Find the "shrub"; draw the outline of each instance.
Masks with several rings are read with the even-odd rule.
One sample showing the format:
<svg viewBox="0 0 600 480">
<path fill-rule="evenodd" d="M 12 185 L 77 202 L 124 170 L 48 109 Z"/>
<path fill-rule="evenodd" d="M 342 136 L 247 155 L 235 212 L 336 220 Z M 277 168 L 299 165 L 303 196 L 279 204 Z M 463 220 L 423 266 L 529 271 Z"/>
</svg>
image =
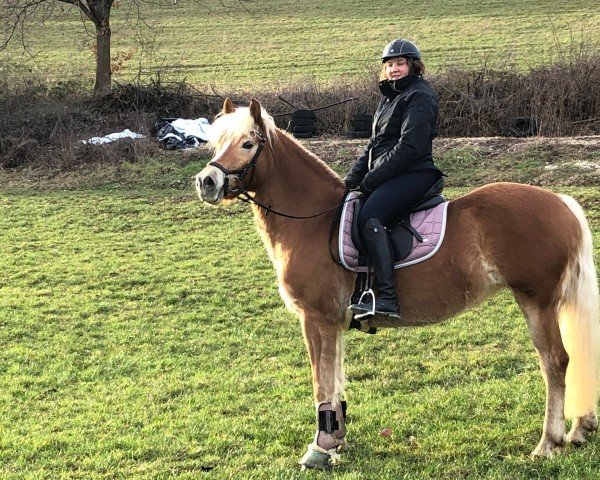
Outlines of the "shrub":
<svg viewBox="0 0 600 480">
<path fill-rule="evenodd" d="M 216 93 L 203 92 L 183 82 L 163 84 L 157 79 L 146 85 L 136 84 L 115 85 L 112 92 L 102 97 L 92 97 L 84 86 L 70 81 L 51 85 L 32 80 L 0 84 L 0 167 L 12 168 L 25 164 L 71 165 L 92 160 L 114 162 L 116 149 L 79 149 L 79 139 L 108 134 L 128 128 L 148 135 L 158 117 L 211 118 L 220 110 L 224 98 L 228 96 L 238 103 L 247 104 L 250 98 L 257 98 L 276 119 L 278 126 L 285 128 L 294 109 L 317 109 L 317 133 L 343 134 L 348 130 L 350 117 L 360 113 L 373 114 L 380 97 L 377 84 L 377 71 L 366 72 L 363 80 L 348 82 L 322 83 L 309 79 L 295 85 L 271 88 L 267 91 L 241 92 L 227 91 Z M 564 136 L 600 134 L 600 53 L 543 67 L 533 68 L 526 72 L 493 70 L 485 66 L 477 70 L 452 69 L 428 78 L 437 92 L 440 100 L 439 134 L 446 137 L 505 136 L 516 118 L 530 119 L 537 134 L 548 136 Z M 351 98 L 355 100 L 327 108 L 320 108 Z"/>
</svg>

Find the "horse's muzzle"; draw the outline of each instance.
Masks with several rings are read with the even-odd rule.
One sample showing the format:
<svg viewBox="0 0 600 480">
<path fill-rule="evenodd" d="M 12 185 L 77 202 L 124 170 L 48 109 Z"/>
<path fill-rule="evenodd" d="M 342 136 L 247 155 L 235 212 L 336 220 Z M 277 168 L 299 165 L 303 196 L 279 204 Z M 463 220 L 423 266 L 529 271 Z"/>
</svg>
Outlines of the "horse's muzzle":
<svg viewBox="0 0 600 480">
<path fill-rule="evenodd" d="M 221 203 L 224 195 L 223 187 L 224 185 L 224 174 L 218 169 L 208 164 L 203 170 L 196 175 L 195 186 L 200 199 L 208 203 L 215 205 Z"/>
</svg>

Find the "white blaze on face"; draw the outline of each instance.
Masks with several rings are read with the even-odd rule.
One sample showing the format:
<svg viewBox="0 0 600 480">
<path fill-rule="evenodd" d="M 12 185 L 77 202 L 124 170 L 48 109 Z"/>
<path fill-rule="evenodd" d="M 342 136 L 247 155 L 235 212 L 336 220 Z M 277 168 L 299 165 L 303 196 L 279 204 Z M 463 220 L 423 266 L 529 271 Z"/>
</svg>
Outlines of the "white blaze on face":
<svg viewBox="0 0 600 480">
<path fill-rule="evenodd" d="M 211 162 L 218 162 L 225 152 L 229 147 L 231 144 L 231 140 L 228 140 L 216 151 L 214 156 Z"/>
<path fill-rule="evenodd" d="M 223 197 L 223 188 L 225 181 L 225 175 L 218 167 L 208 164 L 201 172 L 197 174 L 195 183 L 196 189 L 200 199 L 207 202 L 215 204 L 220 203 Z M 218 162 L 229 146 L 231 142 L 226 142 L 216 153 L 211 162 Z"/>
</svg>

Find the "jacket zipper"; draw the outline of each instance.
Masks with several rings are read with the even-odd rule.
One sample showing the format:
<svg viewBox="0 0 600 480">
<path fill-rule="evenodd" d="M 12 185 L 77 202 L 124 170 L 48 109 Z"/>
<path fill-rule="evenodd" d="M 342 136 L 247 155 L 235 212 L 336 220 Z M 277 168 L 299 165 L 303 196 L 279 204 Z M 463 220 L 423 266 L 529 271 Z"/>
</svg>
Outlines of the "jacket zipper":
<svg viewBox="0 0 600 480">
<path fill-rule="evenodd" d="M 376 126 L 379 120 L 383 114 L 389 107 L 393 102 L 393 100 L 387 99 L 386 103 L 381 109 L 377 118 L 374 118 L 372 129 L 372 136 L 375 137 L 376 130 Z M 376 140 L 372 147 L 369 149 L 368 162 L 368 171 L 372 170 L 372 150 L 381 142 L 381 138 L 376 138 Z"/>
</svg>

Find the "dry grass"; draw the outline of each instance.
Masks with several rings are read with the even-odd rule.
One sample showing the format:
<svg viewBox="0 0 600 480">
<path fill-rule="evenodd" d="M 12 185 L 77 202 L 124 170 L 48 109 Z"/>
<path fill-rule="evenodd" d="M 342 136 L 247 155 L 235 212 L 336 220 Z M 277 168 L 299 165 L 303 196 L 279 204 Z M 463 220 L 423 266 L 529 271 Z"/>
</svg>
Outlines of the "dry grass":
<svg viewBox="0 0 600 480">
<path fill-rule="evenodd" d="M 79 141 L 93 136 L 103 135 L 127 128 L 149 135 L 156 120 L 161 117 L 212 118 L 220 109 L 223 99 L 227 96 L 244 105 L 254 96 L 275 116 L 278 126 L 285 128 L 291 112 L 297 108 L 317 109 L 317 134 L 345 135 L 351 117 L 358 113 L 374 113 L 379 96 L 375 71 L 362 80 L 345 83 L 326 84 L 308 81 L 267 91 L 237 91 L 201 92 L 186 83 L 161 84 L 158 80 L 145 85 L 117 85 L 110 94 L 100 98 L 89 97 L 77 83 L 49 84 L 33 81 L 22 84 L 2 85 L 0 99 L 0 167 L 11 168 L 27 165 L 66 168 L 81 164 L 132 161 L 151 152 L 134 144 L 97 149 L 83 147 Z M 512 120 L 518 117 L 534 118 L 539 125 L 539 134 L 550 137 L 600 134 L 600 54 L 554 65 L 532 69 L 526 73 L 490 70 L 485 66 L 475 71 L 452 70 L 429 79 L 440 96 L 439 132 L 442 137 L 483 137 L 508 135 L 508 128 Z M 355 100 L 328 108 L 320 108 L 351 98 Z"/>
</svg>

